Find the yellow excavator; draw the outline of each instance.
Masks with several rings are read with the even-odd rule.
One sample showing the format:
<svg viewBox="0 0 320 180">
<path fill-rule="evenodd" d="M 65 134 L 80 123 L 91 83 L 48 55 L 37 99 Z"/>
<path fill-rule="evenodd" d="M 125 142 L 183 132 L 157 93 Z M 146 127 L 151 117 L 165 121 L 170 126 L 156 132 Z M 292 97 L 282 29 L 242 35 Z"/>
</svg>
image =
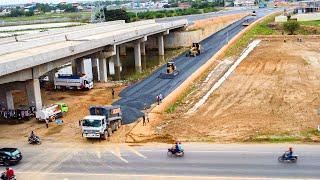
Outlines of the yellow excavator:
<svg viewBox="0 0 320 180">
<path fill-rule="evenodd" d="M 174 63 L 175 62 L 167 62 L 166 68 L 166 72 L 165 73 L 161 73 L 159 77 L 163 79 L 172 79 L 179 74 L 179 72 L 176 67 Z"/>
<path fill-rule="evenodd" d="M 192 43 L 192 45 L 189 51 L 186 55 L 187 57 L 190 56 L 196 57 L 196 56 L 201 54 L 201 45 L 198 43 Z"/>
</svg>

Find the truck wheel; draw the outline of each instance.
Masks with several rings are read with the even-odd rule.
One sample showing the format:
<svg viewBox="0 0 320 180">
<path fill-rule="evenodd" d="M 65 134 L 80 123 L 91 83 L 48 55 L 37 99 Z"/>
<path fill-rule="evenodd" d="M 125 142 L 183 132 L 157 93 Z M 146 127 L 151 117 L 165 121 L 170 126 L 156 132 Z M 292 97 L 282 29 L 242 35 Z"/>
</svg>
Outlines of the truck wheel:
<svg viewBox="0 0 320 180">
<path fill-rule="evenodd" d="M 115 124 L 115 130 L 113 131 L 117 131 L 119 126 L 118 123 L 119 122 L 115 122 L 114 126 Z"/>
<path fill-rule="evenodd" d="M 109 138 L 112 134 L 112 128 L 109 128 L 107 129 L 108 133 Z"/>
<path fill-rule="evenodd" d="M 101 138 L 102 140 L 106 140 L 107 134 L 107 132 L 105 130 L 104 132 L 101 136 Z"/>
</svg>

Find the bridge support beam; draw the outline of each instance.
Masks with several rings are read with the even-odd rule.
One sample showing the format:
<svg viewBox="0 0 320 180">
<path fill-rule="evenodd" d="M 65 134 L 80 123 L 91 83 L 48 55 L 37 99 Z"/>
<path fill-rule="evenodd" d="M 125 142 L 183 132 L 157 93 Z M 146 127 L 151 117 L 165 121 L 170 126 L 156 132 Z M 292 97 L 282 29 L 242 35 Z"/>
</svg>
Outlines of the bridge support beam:
<svg viewBox="0 0 320 180">
<path fill-rule="evenodd" d="M 0 96 L 0 103 L 1 107 L 3 107 L 7 109 L 14 109 L 14 103 L 12 93 L 12 91 L 8 91 L 2 90 Z"/>
<path fill-rule="evenodd" d="M 107 82 L 107 61 L 105 57 L 99 57 L 98 62 L 99 60 L 99 72 L 100 82 Z"/>
<path fill-rule="evenodd" d="M 92 72 L 93 79 L 94 81 L 98 81 L 100 80 L 99 73 L 99 67 L 98 58 L 94 57 L 91 58 Z"/>
<path fill-rule="evenodd" d="M 119 45 L 120 47 L 120 55 L 122 56 L 126 56 L 127 55 L 126 52 L 126 45 L 124 44 Z"/>
<path fill-rule="evenodd" d="M 42 108 L 42 102 L 40 86 L 39 79 L 34 79 L 26 81 L 26 86 L 25 86 L 27 93 L 28 98 L 28 102 L 29 106 L 35 106 L 36 108 L 36 110 L 38 110 Z"/>
<path fill-rule="evenodd" d="M 145 42 L 143 42 L 145 41 L 141 42 L 141 55 L 145 56 L 146 54 Z"/>
<path fill-rule="evenodd" d="M 75 75 L 79 75 L 83 73 L 84 73 L 85 68 L 84 67 L 84 59 L 76 59 L 72 60 L 72 74 Z"/>
<path fill-rule="evenodd" d="M 157 39 L 158 39 L 158 45 L 159 55 L 162 56 L 164 55 L 164 45 L 163 34 L 160 34 Z"/>
<path fill-rule="evenodd" d="M 140 41 L 136 41 L 135 43 L 134 41 L 134 51 L 135 63 L 135 67 L 138 72 L 141 72 L 142 68 L 141 70 L 141 52 L 140 45 Z"/>
<path fill-rule="evenodd" d="M 116 46 L 116 55 L 112 58 L 114 58 L 115 66 L 116 67 L 120 67 L 121 65 L 120 56 L 120 52 L 121 46 Z"/>
</svg>

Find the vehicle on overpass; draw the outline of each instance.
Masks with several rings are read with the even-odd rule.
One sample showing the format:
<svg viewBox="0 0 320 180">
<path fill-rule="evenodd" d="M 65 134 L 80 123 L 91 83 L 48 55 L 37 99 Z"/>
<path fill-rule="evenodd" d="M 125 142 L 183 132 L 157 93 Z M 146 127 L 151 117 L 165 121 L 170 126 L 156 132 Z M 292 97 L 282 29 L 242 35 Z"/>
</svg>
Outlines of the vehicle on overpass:
<svg viewBox="0 0 320 180">
<path fill-rule="evenodd" d="M 56 76 L 54 79 L 54 88 L 57 89 L 84 89 L 88 90 L 93 88 L 93 79 L 89 77 L 85 74 L 79 75 L 81 76 L 76 75 L 66 74 L 59 74 L 57 78 Z"/>
<path fill-rule="evenodd" d="M 16 164 L 22 159 L 22 155 L 19 149 L 15 148 L 1 148 L 0 151 L 0 163 L 1 165 L 8 166 Z"/>
<path fill-rule="evenodd" d="M 256 11 L 252 11 L 251 16 L 256 16 Z"/>
<path fill-rule="evenodd" d="M 36 119 L 40 121 L 45 121 L 46 119 L 50 121 L 54 121 L 57 118 L 63 117 L 64 114 L 68 112 L 68 105 L 65 103 L 57 103 L 45 107 L 40 110 L 36 111 Z"/>
<path fill-rule="evenodd" d="M 166 67 L 167 65 L 166 72 L 167 73 L 161 73 L 159 77 L 163 79 L 172 79 L 179 74 L 179 72 L 176 67 L 174 62 L 167 62 Z"/>
<path fill-rule="evenodd" d="M 105 140 L 107 137 L 112 135 L 112 133 L 120 128 L 122 124 L 122 114 L 120 106 L 118 105 L 114 106 L 109 105 L 105 106 L 93 106 L 89 108 L 90 114 L 89 116 L 84 117 L 81 124 L 82 124 L 82 133 L 83 137 L 90 138 L 99 138 Z"/>
<path fill-rule="evenodd" d="M 242 26 L 249 26 L 250 24 L 249 19 L 247 19 L 243 21 Z"/>
<path fill-rule="evenodd" d="M 200 43 L 192 43 L 192 45 L 190 49 L 186 55 L 187 57 L 189 56 L 196 57 L 196 56 L 201 54 L 201 47 Z"/>
<path fill-rule="evenodd" d="M 259 8 L 266 8 L 267 6 L 268 5 L 264 2 L 260 2 L 259 4 Z"/>
</svg>

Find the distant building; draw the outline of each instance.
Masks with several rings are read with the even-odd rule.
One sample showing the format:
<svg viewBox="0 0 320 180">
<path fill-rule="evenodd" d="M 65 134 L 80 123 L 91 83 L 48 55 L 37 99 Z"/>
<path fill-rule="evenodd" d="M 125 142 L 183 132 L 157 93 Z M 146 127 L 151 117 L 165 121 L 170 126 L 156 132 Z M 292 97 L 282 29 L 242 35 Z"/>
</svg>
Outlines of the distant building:
<svg viewBox="0 0 320 180">
<path fill-rule="evenodd" d="M 183 2 L 185 3 L 178 3 L 178 7 L 180 8 L 187 9 L 185 8 L 190 8 L 191 6 L 191 4 L 187 2 Z"/>
<path fill-rule="evenodd" d="M 11 13 L 11 10 L 9 9 L 5 9 L 0 12 L 0 16 L 5 16 Z"/>
<path fill-rule="evenodd" d="M 234 6 L 254 6 L 255 4 L 255 0 L 235 0 L 234 2 Z"/>
</svg>

